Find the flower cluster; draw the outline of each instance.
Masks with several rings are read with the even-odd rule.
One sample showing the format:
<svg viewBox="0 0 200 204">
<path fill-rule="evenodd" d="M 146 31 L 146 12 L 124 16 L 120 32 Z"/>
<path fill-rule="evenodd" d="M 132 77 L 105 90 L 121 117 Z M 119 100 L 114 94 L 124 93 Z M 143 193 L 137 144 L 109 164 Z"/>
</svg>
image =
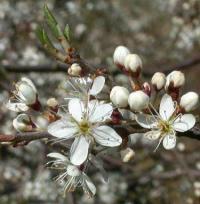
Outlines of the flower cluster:
<svg viewBox="0 0 200 204">
<path fill-rule="evenodd" d="M 56 152 L 50 153 L 46 155 L 54 160 L 47 163 L 50 168 L 61 171 L 55 180 L 63 187 L 65 193 L 68 191 L 74 191 L 77 187 L 81 187 L 89 196 L 93 196 L 97 192 L 94 184 L 86 174 L 91 163 L 99 169 L 104 172 L 101 161 L 98 161 L 97 156 L 100 152 L 112 148 L 120 153 L 123 162 L 127 162 L 134 157 L 135 153 L 128 142 L 128 135 L 118 134 L 117 125 L 124 129 L 128 126 L 134 125 L 135 131 L 129 133 L 129 137 L 134 137 L 138 130 L 143 131 L 142 136 L 149 140 L 157 140 L 158 144 L 155 148 L 156 150 L 161 142 L 164 148 L 168 150 L 175 147 L 178 134 L 176 132 L 185 132 L 193 128 L 196 122 L 195 116 L 189 112 L 195 110 L 198 104 L 199 98 L 198 94 L 194 92 L 189 92 L 181 96 L 182 88 L 185 82 L 185 75 L 180 71 L 173 71 L 166 76 L 160 72 L 155 73 L 149 83 L 142 80 L 142 69 L 143 67 L 141 58 L 136 54 L 131 53 L 125 46 L 118 46 L 115 50 L 113 56 L 114 63 L 128 79 L 130 83 L 129 86 L 120 86 L 114 82 L 112 76 L 102 69 L 88 70 L 79 57 L 72 48 L 67 49 L 68 45 L 67 43 L 68 35 L 56 27 L 58 33 L 54 34 L 61 39 L 62 46 L 68 51 L 68 56 L 67 61 L 70 65 L 66 74 L 68 73 L 65 89 L 66 93 L 62 104 L 54 98 L 49 98 L 45 104 L 41 104 L 37 90 L 31 80 L 27 78 L 23 78 L 15 84 L 15 88 L 7 104 L 7 108 L 13 111 L 19 112 L 19 114 L 13 121 L 14 128 L 19 132 L 40 132 L 45 130 L 38 123 L 37 125 L 34 118 L 37 113 L 45 118 L 48 122 L 46 130 L 53 138 L 53 142 L 60 144 L 66 149 L 65 154 Z M 56 23 L 47 7 L 45 11 L 48 15 L 51 27 Z M 50 51 L 55 54 L 58 59 L 58 52 L 51 47 Z M 160 105 L 157 104 L 161 95 Z M 43 37 L 44 44 L 46 38 Z"/>
</svg>

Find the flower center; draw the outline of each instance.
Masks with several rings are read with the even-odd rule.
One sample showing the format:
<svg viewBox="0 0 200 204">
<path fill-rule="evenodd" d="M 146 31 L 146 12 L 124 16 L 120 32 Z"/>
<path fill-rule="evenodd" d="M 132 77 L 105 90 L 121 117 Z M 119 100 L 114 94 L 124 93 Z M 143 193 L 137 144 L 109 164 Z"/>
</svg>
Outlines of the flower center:
<svg viewBox="0 0 200 204">
<path fill-rule="evenodd" d="M 170 133 L 172 131 L 172 127 L 170 123 L 167 121 L 160 120 L 158 125 L 162 132 L 166 133 Z"/>
<path fill-rule="evenodd" d="M 79 123 L 79 128 L 82 133 L 88 133 L 90 129 L 90 126 L 88 122 L 89 121 L 83 120 Z"/>
</svg>

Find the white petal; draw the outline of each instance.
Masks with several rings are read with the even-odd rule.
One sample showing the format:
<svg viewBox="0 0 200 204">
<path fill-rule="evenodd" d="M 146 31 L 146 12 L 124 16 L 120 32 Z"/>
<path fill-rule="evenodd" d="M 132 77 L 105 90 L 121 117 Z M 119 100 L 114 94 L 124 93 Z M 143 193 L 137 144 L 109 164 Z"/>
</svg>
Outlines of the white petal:
<svg viewBox="0 0 200 204">
<path fill-rule="evenodd" d="M 90 90 L 90 94 L 94 96 L 101 92 L 102 88 L 103 89 L 105 82 L 105 78 L 103 76 L 99 76 L 95 78 L 91 89 Z"/>
<path fill-rule="evenodd" d="M 22 76 L 21 81 L 25 81 L 28 85 L 32 87 L 36 94 L 37 92 L 36 87 L 35 86 L 31 80 L 25 77 L 23 77 Z"/>
<path fill-rule="evenodd" d="M 108 119 L 110 119 L 111 113 L 112 115 L 113 107 L 109 104 L 98 104 L 100 103 L 96 100 L 91 100 L 93 101 L 90 101 L 88 106 L 89 110 L 89 120 L 91 123 L 102 122 Z"/>
<path fill-rule="evenodd" d="M 163 120 L 167 120 L 171 117 L 175 110 L 175 105 L 173 101 L 171 96 L 167 94 L 165 94 L 162 98 L 160 104 L 159 112 L 161 117 Z"/>
<path fill-rule="evenodd" d="M 150 115 L 146 114 L 137 114 L 136 116 L 136 120 L 139 124 L 141 127 L 149 129 L 153 128 L 157 126 L 157 118 L 156 120 L 155 116 Z"/>
<path fill-rule="evenodd" d="M 176 136 L 174 135 L 166 135 L 163 140 L 163 147 L 168 150 L 171 149 L 173 149 L 176 145 Z"/>
<path fill-rule="evenodd" d="M 176 131 L 180 132 L 184 132 L 194 127 L 196 121 L 195 117 L 191 114 L 186 114 L 184 115 L 179 117 L 174 121 L 173 126 Z"/>
<path fill-rule="evenodd" d="M 117 133 L 115 130 L 108 126 L 101 126 L 99 127 L 98 127 L 94 129 L 93 128 L 93 132 L 96 142 L 104 146 L 106 146 L 113 147 L 118 146 L 122 143 L 122 139 Z"/>
<path fill-rule="evenodd" d="M 85 183 L 87 185 L 83 186 L 84 191 L 89 195 L 90 195 L 90 197 L 95 195 L 96 193 L 96 187 L 95 186 L 89 177 L 84 173 L 83 172 Z"/>
<path fill-rule="evenodd" d="M 52 153 L 47 154 L 47 157 L 49 157 L 57 159 L 64 161 L 68 161 L 68 158 L 61 154 L 56 152 L 52 152 Z"/>
<path fill-rule="evenodd" d="M 87 159 L 89 146 L 89 141 L 83 136 L 79 136 L 81 137 L 76 137 L 75 140 L 72 145 L 70 151 L 70 160 L 72 164 L 76 165 L 80 165 Z"/>
<path fill-rule="evenodd" d="M 80 100 L 76 98 L 75 99 L 71 99 L 68 104 L 68 108 L 69 112 L 73 117 L 76 121 L 81 121 L 84 113 L 84 106 L 81 100 Z"/>
<path fill-rule="evenodd" d="M 144 134 L 144 136 L 150 140 L 156 140 L 160 137 L 161 133 L 159 130 L 151 130 L 153 131 L 149 131 Z"/>
<path fill-rule="evenodd" d="M 30 108 L 25 104 L 23 103 L 13 103 L 9 101 L 6 105 L 6 106 L 8 109 L 16 112 L 26 111 Z"/>
<path fill-rule="evenodd" d="M 74 136 L 78 131 L 78 130 L 74 123 L 72 123 L 64 119 L 59 119 L 61 120 L 58 120 L 52 123 L 48 126 L 48 133 L 49 133 L 54 136 L 60 138 L 64 138 L 69 139 L 74 137 Z"/>
</svg>

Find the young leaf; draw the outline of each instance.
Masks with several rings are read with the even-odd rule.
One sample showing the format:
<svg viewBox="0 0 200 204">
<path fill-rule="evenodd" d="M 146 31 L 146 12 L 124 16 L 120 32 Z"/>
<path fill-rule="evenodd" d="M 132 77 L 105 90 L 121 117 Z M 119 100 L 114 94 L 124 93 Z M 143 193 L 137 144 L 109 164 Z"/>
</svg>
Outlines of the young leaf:
<svg viewBox="0 0 200 204">
<path fill-rule="evenodd" d="M 70 41 L 70 29 L 68 23 L 65 27 L 64 31 L 64 35 L 67 40 Z"/>
<path fill-rule="evenodd" d="M 60 27 L 57 22 L 55 18 L 51 12 L 48 8 L 46 4 L 44 7 L 44 12 L 45 18 L 47 22 L 47 23 L 51 30 L 53 34 L 56 38 L 58 38 L 63 35 L 63 34 Z"/>
<path fill-rule="evenodd" d="M 44 46 L 45 42 L 43 36 L 43 28 L 40 26 L 38 26 L 36 30 L 36 35 L 40 41 L 43 46 Z"/>
</svg>

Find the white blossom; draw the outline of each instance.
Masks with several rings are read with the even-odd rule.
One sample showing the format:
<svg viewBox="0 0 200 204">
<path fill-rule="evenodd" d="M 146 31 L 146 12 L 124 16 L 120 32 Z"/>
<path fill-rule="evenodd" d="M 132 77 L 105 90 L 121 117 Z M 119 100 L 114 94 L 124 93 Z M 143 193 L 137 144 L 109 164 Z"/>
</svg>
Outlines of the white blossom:
<svg viewBox="0 0 200 204">
<path fill-rule="evenodd" d="M 59 153 L 54 152 L 49 154 L 46 156 L 55 159 L 47 163 L 47 166 L 50 166 L 50 168 L 61 171 L 63 172 L 60 174 L 55 178 L 58 183 L 62 185 L 64 190 L 64 195 L 67 192 L 76 191 L 74 190 L 78 187 L 82 187 L 83 191 L 90 197 L 94 196 L 96 193 L 96 188 L 92 181 L 91 180 L 84 172 L 80 167 L 74 165 L 69 161 L 67 157 Z"/>
<path fill-rule="evenodd" d="M 193 92 L 189 92 L 185 94 L 181 97 L 180 102 L 180 106 L 187 112 L 194 110 L 197 106 L 199 101 L 199 97 L 197 93 Z"/>
<path fill-rule="evenodd" d="M 68 104 L 68 109 L 69 113 L 64 114 L 61 119 L 56 121 L 52 123 L 48 126 L 48 132 L 59 139 L 61 141 L 73 138 L 75 138 L 70 150 L 70 161 L 75 165 L 80 165 L 86 160 L 88 155 L 89 149 L 94 142 L 100 143 L 100 145 L 112 147 L 119 146 L 122 141 L 121 137 L 116 133 L 114 129 L 104 124 L 106 120 L 110 119 L 113 109 L 110 104 L 104 104 L 100 103 L 96 100 L 88 101 L 87 105 L 85 106 L 83 101 L 79 99 L 71 99 Z"/>
<path fill-rule="evenodd" d="M 37 101 L 37 91 L 33 83 L 30 79 L 23 77 L 20 81 L 15 84 L 15 86 L 16 90 L 13 91 L 13 95 L 10 99 L 7 104 L 7 108 L 13 111 L 19 112 L 22 111 L 27 111 L 29 108 L 29 106 L 34 105 Z"/>
<path fill-rule="evenodd" d="M 118 107 L 122 108 L 127 107 L 128 103 L 128 100 L 129 92 L 127 88 L 119 86 L 114 86 L 111 91 L 110 94 L 110 99 L 115 106 Z"/>
<path fill-rule="evenodd" d="M 116 65 L 122 67 L 124 67 L 124 64 L 125 58 L 130 52 L 128 48 L 124 46 L 118 46 L 115 50 L 113 56 L 113 60 Z"/>
<path fill-rule="evenodd" d="M 68 97 L 64 98 L 68 100 L 74 98 L 79 98 L 84 101 L 87 101 L 90 94 L 91 95 L 95 97 L 101 92 L 105 84 L 105 77 L 101 76 L 99 76 L 94 79 L 94 80 L 89 77 L 83 77 L 79 78 L 73 77 L 69 77 L 67 81 L 67 86 L 66 90 L 68 91 Z"/>
<path fill-rule="evenodd" d="M 128 100 L 129 105 L 131 109 L 131 110 L 136 111 L 141 111 L 141 110 L 146 108 L 148 106 L 149 102 L 149 96 L 147 94 L 140 90 L 136 91 L 135 91 L 130 94 Z"/>
<path fill-rule="evenodd" d="M 150 131 L 144 134 L 144 136 L 151 140 L 155 140 L 159 139 L 158 147 L 161 142 L 162 142 L 165 149 L 171 149 L 175 147 L 176 143 L 176 131 L 179 132 L 183 132 L 187 131 L 192 128 L 195 124 L 195 117 L 191 114 L 187 114 L 181 115 L 183 114 L 176 115 L 176 106 L 171 97 L 167 94 L 166 94 L 162 97 L 160 105 L 159 112 L 158 114 L 155 109 L 156 115 L 140 114 L 137 115 L 136 120 L 139 124 L 141 126 L 144 128 L 151 129 Z"/>
</svg>

